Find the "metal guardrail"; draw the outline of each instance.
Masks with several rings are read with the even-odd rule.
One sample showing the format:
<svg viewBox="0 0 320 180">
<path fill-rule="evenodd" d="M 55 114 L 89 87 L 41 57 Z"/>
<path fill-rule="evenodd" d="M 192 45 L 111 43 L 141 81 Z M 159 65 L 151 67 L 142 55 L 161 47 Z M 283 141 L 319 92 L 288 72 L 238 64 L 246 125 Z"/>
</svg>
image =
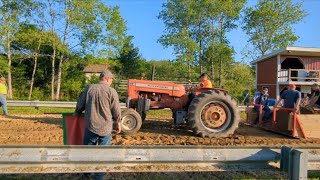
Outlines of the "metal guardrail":
<svg viewBox="0 0 320 180">
<path fill-rule="evenodd" d="M 278 168 L 289 173 L 290 179 L 300 179 L 307 175 L 307 170 L 320 170 L 320 148 L 302 148 L 294 149 L 287 147 L 249 147 L 220 147 L 198 146 L 0 146 L 0 173 L 59 173 L 92 172 L 153 172 L 176 171 L 247 171 L 253 169 L 260 170 L 274 168 Z"/>
<path fill-rule="evenodd" d="M 31 101 L 26 101 L 12 100 L 8 100 L 7 103 L 8 106 L 17 107 L 33 107 L 37 108 L 44 107 L 53 107 L 70 108 L 75 108 L 76 106 L 76 102 L 72 102 L 54 101 L 37 101 L 39 100 Z M 242 112 L 245 111 L 246 107 L 247 106 L 239 106 L 239 110 Z M 126 108 L 126 104 L 124 103 L 120 103 L 121 108 Z"/>
<path fill-rule="evenodd" d="M 33 107 L 37 108 L 42 107 L 53 107 L 70 108 L 75 108 L 77 102 L 72 102 L 54 101 L 37 101 L 39 100 L 31 101 L 26 101 L 12 100 L 8 100 L 7 103 L 8 106 L 19 107 Z M 120 103 L 121 108 L 125 108 L 125 103 Z"/>
</svg>

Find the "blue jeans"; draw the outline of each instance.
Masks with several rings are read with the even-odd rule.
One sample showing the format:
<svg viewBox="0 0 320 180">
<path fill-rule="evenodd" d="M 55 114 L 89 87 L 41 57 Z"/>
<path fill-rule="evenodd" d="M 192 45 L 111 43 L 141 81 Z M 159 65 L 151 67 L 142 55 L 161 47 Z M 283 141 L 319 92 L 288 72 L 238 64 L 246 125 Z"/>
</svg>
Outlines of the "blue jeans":
<svg viewBox="0 0 320 180">
<path fill-rule="evenodd" d="M 262 120 L 266 121 L 270 118 L 271 112 L 270 108 L 268 107 L 270 106 L 264 106 L 263 111 L 265 112 L 263 117 Z M 257 123 L 259 120 L 260 110 L 259 106 L 255 106 L 254 109 L 258 112 Z"/>
<path fill-rule="evenodd" d="M 84 138 L 84 145 L 110 145 L 111 139 L 112 139 L 112 135 L 111 134 L 106 136 L 100 136 L 90 131 L 86 128 Z M 102 173 L 94 173 L 94 179 L 97 180 L 103 180 L 104 176 L 107 173 L 100 172 Z M 88 175 L 87 173 L 86 175 Z"/>
<path fill-rule="evenodd" d="M 3 113 L 4 115 L 8 115 L 7 107 L 6 96 L 5 94 L 0 94 L 0 103 L 2 107 Z"/>
</svg>

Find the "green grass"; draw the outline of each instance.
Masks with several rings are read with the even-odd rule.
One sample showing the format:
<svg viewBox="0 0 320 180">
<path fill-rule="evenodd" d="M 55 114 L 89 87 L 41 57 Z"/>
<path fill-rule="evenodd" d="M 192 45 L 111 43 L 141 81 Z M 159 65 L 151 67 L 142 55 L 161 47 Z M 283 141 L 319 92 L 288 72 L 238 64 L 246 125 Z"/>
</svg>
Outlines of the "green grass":
<svg viewBox="0 0 320 180">
<path fill-rule="evenodd" d="M 162 109 L 160 110 L 151 110 L 147 113 L 147 117 L 150 118 L 171 118 L 172 116 L 172 111 L 167 109 Z"/>
<path fill-rule="evenodd" d="M 75 108 L 59 108 L 41 107 L 37 109 L 33 107 L 8 107 L 9 114 L 14 115 L 19 115 L 36 114 L 55 113 L 70 112 L 74 112 Z M 161 110 L 150 110 L 147 115 L 148 117 L 153 118 L 161 118 L 165 117 L 168 118 L 172 117 L 172 112 L 171 110 L 163 109 Z"/>
<path fill-rule="evenodd" d="M 309 171 L 308 174 L 308 179 L 317 180 L 319 180 L 320 178 L 320 171 Z"/>
<path fill-rule="evenodd" d="M 8 107 L 8 111 L 10 115 L 20 115 L 37 114 L 54 113 L 70 112 L 74 112 L 75 109 L 73 108 L 55 108 L 45 107 L 41 107 L 37 109 L 33 107 Z"/>
</svg>

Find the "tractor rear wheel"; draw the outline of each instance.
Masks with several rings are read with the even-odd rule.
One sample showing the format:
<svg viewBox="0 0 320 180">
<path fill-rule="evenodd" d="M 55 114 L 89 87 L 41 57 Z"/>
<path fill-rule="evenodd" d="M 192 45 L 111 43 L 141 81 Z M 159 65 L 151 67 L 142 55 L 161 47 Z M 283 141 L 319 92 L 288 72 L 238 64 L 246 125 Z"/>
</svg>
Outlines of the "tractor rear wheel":
<svg viewBox="0 0 320 180">
<path fill-rule="evenodd" d="M 142 124 L 142 120 L 141 117 L 138 112 L 133 109 L 126 109 L 122 111 L 121 125 L 122 131 L 123 132 L 126 134 L 129 134 L 134 133 L 140 130 Z"/>
<path fill-rule="evenodd" d="M 193 99 L 188 109 L 188 119 L 190 127 L 196 135 L 203 137 L 226 137 L 234 133 L 234 132 L 238 127 L 240 120 L 240 113 L 236 101 L 232 99 L 230 95 L 222 91 L 215 90 L 211 90 L 202 93 Z"/>
</svg>

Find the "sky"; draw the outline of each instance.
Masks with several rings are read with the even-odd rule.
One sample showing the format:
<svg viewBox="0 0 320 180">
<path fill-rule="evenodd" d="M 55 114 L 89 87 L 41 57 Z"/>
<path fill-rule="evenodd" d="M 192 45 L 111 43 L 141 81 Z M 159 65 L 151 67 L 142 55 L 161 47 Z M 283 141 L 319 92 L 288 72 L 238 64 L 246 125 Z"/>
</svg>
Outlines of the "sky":
<svg viewBox="0 0 320 180">
<path fill-rule="evenodd" d="M 134 45 L 139 48 L 140 53 L 146 60 L 171 60 L 175 59 L 174 53 L 172 48 L 165 48 L 159 43 L 157 41 L 164 31 L 165 27 L 161 19 L 156 18 L 162 9 L 162 4 L 166 1 L 162 0 L 106 0 L 107 5 L 118 5 L 120 8 L 120 12 L 122 16 L 126 21 L 128 30 L 126 34 L 134 36 Z M 312 47 L 320 47 L 320 0 L 304 0 L 303 8 L 308 14 L 301 22 L 293 26 L 295 32 L 300 38 L 293 46 Z M 242 59 L 241 51 L 245 49 L 248 44 L 247 40 L 248 38 L 239 25 L 238 28 L 233 30 L 226 35 L 235 51 L 234 57 L 236 61 L 241 61 Z M 248 0 L 247 6 L 252 6 L 256 4 L 258 0 Z M 299 0 L 292 0 L 295 2 L 299 2 Z"/>
</svg>

